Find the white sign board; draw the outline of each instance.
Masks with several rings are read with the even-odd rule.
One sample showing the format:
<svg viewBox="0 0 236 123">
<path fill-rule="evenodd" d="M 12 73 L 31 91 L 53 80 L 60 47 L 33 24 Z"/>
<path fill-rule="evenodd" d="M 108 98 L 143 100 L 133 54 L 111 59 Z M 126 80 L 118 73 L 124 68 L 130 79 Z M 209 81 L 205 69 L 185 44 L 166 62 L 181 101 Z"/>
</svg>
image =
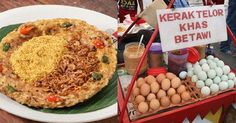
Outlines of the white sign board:
<svg viewBox="0 0 236 123">
<path fill-rule="evenodd" d="M 226 24 L 225 9 L 223 5 L 216 5 L 212 6 L 190 7 L 186 8 L 170 9 L 157 10 L 157 16 L 158 24 L 160 31 L 161 42 L 163 52 L 168 51 L 185 48 L 195 46 L 212 43 L 223 41 L 226 41 L 227 39 Z"/>
</svg>

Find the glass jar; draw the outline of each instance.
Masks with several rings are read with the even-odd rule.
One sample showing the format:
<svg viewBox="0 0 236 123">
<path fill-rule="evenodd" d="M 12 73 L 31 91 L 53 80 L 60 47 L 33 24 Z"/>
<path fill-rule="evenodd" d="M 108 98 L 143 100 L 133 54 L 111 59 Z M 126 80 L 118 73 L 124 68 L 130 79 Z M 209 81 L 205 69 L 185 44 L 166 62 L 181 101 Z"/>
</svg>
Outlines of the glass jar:
<svg viewBox="0 0 236 123">
<path fill-rule="evenodd" d="M 149 50 L 148 59 L 149 68 L 155 68 L 162 67 L 164 63 L 163 56 L 162 47 L 161 49 L 161 44 L 159 43 L 152 43 L 152 44 Z"/>
<path fill-rule="evenodd" d="M 131 43 L 125 45 L 124 55 L 123 53 L 124 58 L 125 68 L 129 74 L 134 75 L 136 69 L 138 65 L 143 53 L 145 49 L 145 48 L 144 44 L 142 44 L 139 46 L 138 47 L 139 43 L 138 42 L 135 42 Z M 147 69 L 148 65 L 147 61 L 147 57 L 146 57 L 141 67 L 139 74 L 140 74 L 144 73 Z"/>
</svg>

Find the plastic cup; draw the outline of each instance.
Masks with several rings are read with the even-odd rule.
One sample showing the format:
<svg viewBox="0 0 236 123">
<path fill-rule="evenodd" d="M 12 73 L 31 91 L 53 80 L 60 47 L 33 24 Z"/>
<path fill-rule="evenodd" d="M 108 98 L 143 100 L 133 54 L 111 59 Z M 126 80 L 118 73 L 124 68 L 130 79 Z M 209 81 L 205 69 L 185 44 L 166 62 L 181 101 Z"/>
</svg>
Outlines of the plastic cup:
<svg viewBox="0 0 236 123">
<path fill-rule="evenodd" d="M 132 43 L 126 44 L 125 46 L 124 55 L 123 53 L 124 58 L 125 68 L 129 74 L 134 75 L 136 69 L 143 53 L 145 49 L 144 43 L 143 45 L 142 43 L 138 49 L 139 42 L 138 44 L 138 42 L 134 42 Z M 142 66 L 139 73 L 140 74 L 144 73 L 147 69 L 148 66 L 147 61 L 147 57 L 146 57 Z"/>
</svg>

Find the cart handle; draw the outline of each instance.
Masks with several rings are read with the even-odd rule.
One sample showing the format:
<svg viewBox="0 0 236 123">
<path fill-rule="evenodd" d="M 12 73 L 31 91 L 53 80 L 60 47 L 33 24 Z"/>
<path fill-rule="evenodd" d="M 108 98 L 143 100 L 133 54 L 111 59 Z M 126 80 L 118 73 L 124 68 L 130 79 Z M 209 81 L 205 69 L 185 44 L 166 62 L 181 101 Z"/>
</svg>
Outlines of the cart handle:
<svg viewBox="0 0 236 123">
<path fill-rule="evenodd" d="M 135 81 L 137 77 L 143 63 L 148 51 L 151 46 L 151 45 L 155 39 L 159 32 L 159 30 L 158 25 L 157 25 L 154 32 L 151 37 L 145 49 L 143 54 L 142 55 L 141 59 L 136 69 L 134 76 L 133 76 L 129 87 L 128 88 L 126 96 L 122 109 L 121 108 L 120 118 L 119 118 L 121 123 L 123 122 L 123 119 L 126 108 L 131 92 L 133 87 L 135 83 Z M 167 9 L 171 8 L 171 7 L 173 4 L 175 0 L 171 0 L 167 7 Z M 127 33 L 129 28 L 126 31 Z M 124 34 L 122 37 L 124 37 L 125 33 Z M 132 26 L 135 24 L 131 23 L 133 24 Z M 130 28 L 131 30 L 131 25 Z M 137 18 L 136 20 L 138 20 Z M 120 41 L 122 41 L 121 39 Z"/>
</svg>

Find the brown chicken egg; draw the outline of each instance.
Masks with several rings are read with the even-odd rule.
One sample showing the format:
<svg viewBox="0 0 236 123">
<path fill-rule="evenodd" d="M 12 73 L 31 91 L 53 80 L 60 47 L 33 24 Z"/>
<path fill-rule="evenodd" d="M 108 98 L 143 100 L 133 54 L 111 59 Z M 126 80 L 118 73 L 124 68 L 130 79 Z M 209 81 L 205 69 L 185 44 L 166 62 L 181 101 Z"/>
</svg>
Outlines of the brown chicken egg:
<svg viewBox="0 0 236 123">
<path fill-rule="evenodd" d="M 156 99 L 156 95 L 152 93 L 151 93 L 147 96 L 147 100 L 150 101 L 153 99 Z"/>
<path fill-rule="evenodd" d="M 156 78 L 159 83 L 161 83 L 164 78 L 165 80 L 166 76 L 162 73 L 160 74 L 156 77 Z"/>
<path fill-rule="evenodd" d="M 160 103 L 157 99 L 153 99 L 149 102 L 151 103 L 149 104 L 151 109 L 154 110 L 156 110 L 160 108 Z"/>
<path fill-rule="evenodd" d="M 136 96 L 140 94 L 139 90 L 140 89 L 136 87 L 132 89 L 134 90 L 132 92 L 133 96 Z"/>
<path fill-rule="evenodd" d="M 176 77 L 172 79 L 171 82 L 171 86 L 174 88 L 178 88 L 181 84 L 181 80 L 177 77 Z"/>
<path fill-rule="evenodd" d="M 168 90 L 170 88 L 171 84 L 169 79 L 164 79 L 163 81 L 162 79 L 161 86 L 163 90 Z"/>
<path fill-rule="evenodd" d="M 166 96 L 166 92 L 164 90 L 160 89 L 157 93 L 157 98 L 159 99 Z"/>
<path fill-rule="evenodd" d="M 157 93 L 159 91 L 160 87 L 161 86 L 157 83 L 155 82 L 153 83 L 152 83 L 150 87 L 151 87 L 151 92 L 153 93 Z"/>
<path fill-rule="evenodd" d="M 141 95 L 138 95 L 137 97 L 136 95 L 135 102 L 138 104 L 145 101 L 145 97 Z"/>
<path fill-rule="evenodd" d="M 140 93 L 144 96 L 146 96 L 150 93 L 150 89 L 151 90 L 149 85 L 145 83 L 143 84 L 142 85 L 140 89 Z"/>
<path fill-rule="evenodd" d="M 181 94 L 181 98 L 185 101 L 187 101 L 191 99 L 190 93 L 186 91 L 185 91 Z"/>
<path fill-rule="evenodd" d="M 140 88 L 143 83 L 144 85 L 145 81 L 141 76 L 139 79 L 138 77 L 137 83 L 137 87 L 139 87 Z"/>
<path fill-rule="evenodd" d="M 145 81 L 149 84 L 151 85 L 153 82 L 156 82 L 156 78 L 154 76 L 150 75 L 149 74 L 146 78 L 145 76 Z"/>
<path fill-rule="evenodd" d="M 164 107 L 168 107 L 170 104 L 171 103 L 169 98 L 166 96 L 164 97 L 162 97 L 161 100 L 161 105 Z"/>
<path fill-rule="evenodd" d="M 186 91 L 186 89 L 185 85 L 180 85 L 177 90 L 178 93 L 180 94 L 185 91 Z"/>
<path fill-rule="evenodd" d="M 181 102 L 181 98 L 179 94 L 173 94 L 175 95 L 171 96 L 171 100 L 173 104 L 179 104 Z"/>
<path fill-rule="evenodd" d="M 138 107 L 138 111 L 141 113 L 145 113 L 148 112 L 149 107 L 147 103 L 148 102 L 143 102 L 139 103 Z"/>
<path fill-rule="evenodd" d="M 168 96 L 172 96 L 172 95 L 176 94 L 176 90 L 173 88 L 169 88 L 167 92 Z"/>
<path fill-rule="evenodd" d="M 167 72 L 166 75 L 167 78 L 171 80 L 176 77 L 176 75 L 170 72 Z"/>
</svg>

